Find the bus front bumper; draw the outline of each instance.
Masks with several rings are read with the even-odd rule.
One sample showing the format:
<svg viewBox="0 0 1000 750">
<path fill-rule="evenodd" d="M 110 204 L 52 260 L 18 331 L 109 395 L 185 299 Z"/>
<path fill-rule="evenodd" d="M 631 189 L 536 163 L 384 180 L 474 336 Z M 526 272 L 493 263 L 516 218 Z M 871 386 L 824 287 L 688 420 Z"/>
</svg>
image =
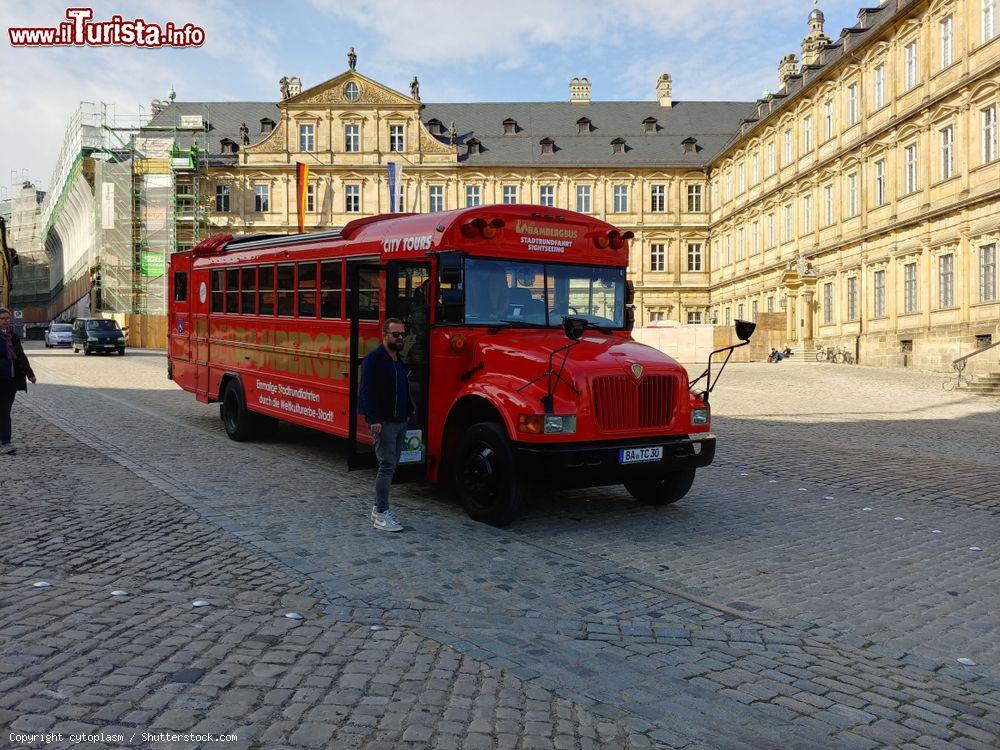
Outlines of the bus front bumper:
<svg viewBox="0 0 1000 750">
<path fill-rule="evenodd" d="M 660 477 L 680 470 L 707 466 L 713 462 L 716 446 L 716 435 L 708 433 L 690 435 L 579 443 L 515 443 L 513 447 L 518 459 L 518 466 L 527 478 L 535 482 L 566 487 L 583 487 L 619 484 L 628 480 Z M 653 449 L 653 455 L 660 448 L 660 459 L 652 458 L 649 450 L 637 451 L 633 449 Z"/>
</svg>

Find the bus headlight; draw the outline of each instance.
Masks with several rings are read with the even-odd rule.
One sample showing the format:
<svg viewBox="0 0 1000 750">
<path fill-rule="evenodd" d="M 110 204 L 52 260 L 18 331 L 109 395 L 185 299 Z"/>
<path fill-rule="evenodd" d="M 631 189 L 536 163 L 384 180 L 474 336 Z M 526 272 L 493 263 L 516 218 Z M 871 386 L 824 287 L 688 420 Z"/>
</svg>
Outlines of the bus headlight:
<svg viewBox="0 0 1000 750">
<path fill-rule="evenodd" d="M 705 407 L 706 408 L 698 408 L 692 409 L 691 418 L 691 424 L 698 426 L 709 425 L 710 415 L 709 408 Z"/>
<path fill-rule="evenodd" d="M 518 432 L 533 434 L 574 434 L 576 430 L 576 415 L 552 415 L 520 414 L 518 418 Z"/>
</svg>

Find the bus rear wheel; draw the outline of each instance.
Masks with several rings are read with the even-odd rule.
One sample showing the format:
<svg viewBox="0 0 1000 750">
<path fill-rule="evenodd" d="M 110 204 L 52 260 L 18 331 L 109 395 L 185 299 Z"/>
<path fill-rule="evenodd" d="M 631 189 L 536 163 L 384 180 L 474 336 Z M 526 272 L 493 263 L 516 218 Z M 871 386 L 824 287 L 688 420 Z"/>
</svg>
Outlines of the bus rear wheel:
<svg viewBox="0 0 1000 750">
<path fill-rule="evenodd" d="M 481 422 L 473 425 L 467 429 L 459 444 L 454 461 L 454 483 L 457 494 L 470 517 L 478 521 L 501 527 L 509 525 L 519 514 L 526 496 L 526 488 L 518 476 L 515 456 L 503 427 L 494 422 Z"/>
<path fill-rule="evenodd" d="M 682 499 L 689 491 L 695 478 L 695 468 L 677 471 L 655 479 L 634 480 L 624 483 L 628 491 L 638 502 L 649 505 L 667 505 L 675 503 Z"/>
<path fill-rule="evenodd" d="M 245 397 L 242 387 L 238 380 L 230 380 L 224 391 L 220 411 L 227 435 L 233 440 L 239 442 L 245 442 L 261 436 L 264 421 L 271 419 L 254 413 L 247 409 Z"/>
</svg>

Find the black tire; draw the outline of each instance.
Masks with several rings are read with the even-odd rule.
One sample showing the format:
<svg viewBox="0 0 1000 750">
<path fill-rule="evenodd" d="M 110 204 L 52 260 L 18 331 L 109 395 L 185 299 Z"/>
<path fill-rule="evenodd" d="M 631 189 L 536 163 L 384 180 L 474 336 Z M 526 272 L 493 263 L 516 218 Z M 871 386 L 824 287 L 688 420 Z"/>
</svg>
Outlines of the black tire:
<svg viewBox="0 0 1000 750">
<path fill-rule="evenodd" d="M 696 472 L 695 468 L 690 468 L 671 473 L 660 478 L 636 480 L 625 483 L 626 489 L 638 502 L 649 505 L 667 505 L 675 503 L 682 499 L 689 491 L 693 483 Z"/>
<path fill-rule="evenodd" d="M 124 356 L 125 354 L 125 350 L 123 349 L 118 350 L 118 356 Z"/>
<path fill-rule="evenodd" d="M 254 414 L 247 409 L 244 393 L 241 385 L 238 380 L 233 379 L 228 382 L 224 390 L 220 412 L 225 429 L 230 439 L 239 442 L 249 441 L 256 437 L 258 424 Z"/>
<path fill-rule="evenodd" d="M 826 352 L 823 350 L 818 350 L 816 354 L 816 361 L 820 362 L 825 360 L 828 358 Z"/>
<path fill-rule="evenodd" d="M 86 347 L 83 348 L 83 349 L 85 356 L 90 356 L 92 353 L 90 349 Z"/>
<path fill-rule="evenodd" d="M 455 491 L 470 517 L 478 521 L 501 527 L 509 525 L 519 514 L 524 503 L 527 491 L 525 486 L 518 474 L 515 455 L 504 429 L 499 423 L 483 422 L 472 425 L 461 438 L 454 460 L 453 469 Z"/>
</svg>

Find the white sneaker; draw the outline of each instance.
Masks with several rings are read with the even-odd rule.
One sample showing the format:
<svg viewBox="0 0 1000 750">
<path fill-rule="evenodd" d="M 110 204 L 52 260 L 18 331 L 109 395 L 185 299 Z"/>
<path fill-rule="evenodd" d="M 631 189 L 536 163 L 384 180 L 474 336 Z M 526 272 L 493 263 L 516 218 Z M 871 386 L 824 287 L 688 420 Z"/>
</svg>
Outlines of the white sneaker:
<svg viewBox="0 0 1000 750">
<path fill-rule="evenodd" d="M 5 443 L 0 445 L 0 454 L 11 454 L 15 453 L 16 449 L 12 443 Z"/>
<path fill-rule="evenodd" d="M 373 505 L 371 511 L 370 516 L 370 520 L 374 523 L 376 519 L 378 514 L 377 507 Z"/>
<path fill-rule="evenodd" d="M 381 513 L 376 513 L 373 522 L 373 527 L 376 529 L 389 532 L 399 532 L 403 530 L 403 526 L 399 522 L 394 515 L 391 510 L 387 510 Z"/>
</svg>

